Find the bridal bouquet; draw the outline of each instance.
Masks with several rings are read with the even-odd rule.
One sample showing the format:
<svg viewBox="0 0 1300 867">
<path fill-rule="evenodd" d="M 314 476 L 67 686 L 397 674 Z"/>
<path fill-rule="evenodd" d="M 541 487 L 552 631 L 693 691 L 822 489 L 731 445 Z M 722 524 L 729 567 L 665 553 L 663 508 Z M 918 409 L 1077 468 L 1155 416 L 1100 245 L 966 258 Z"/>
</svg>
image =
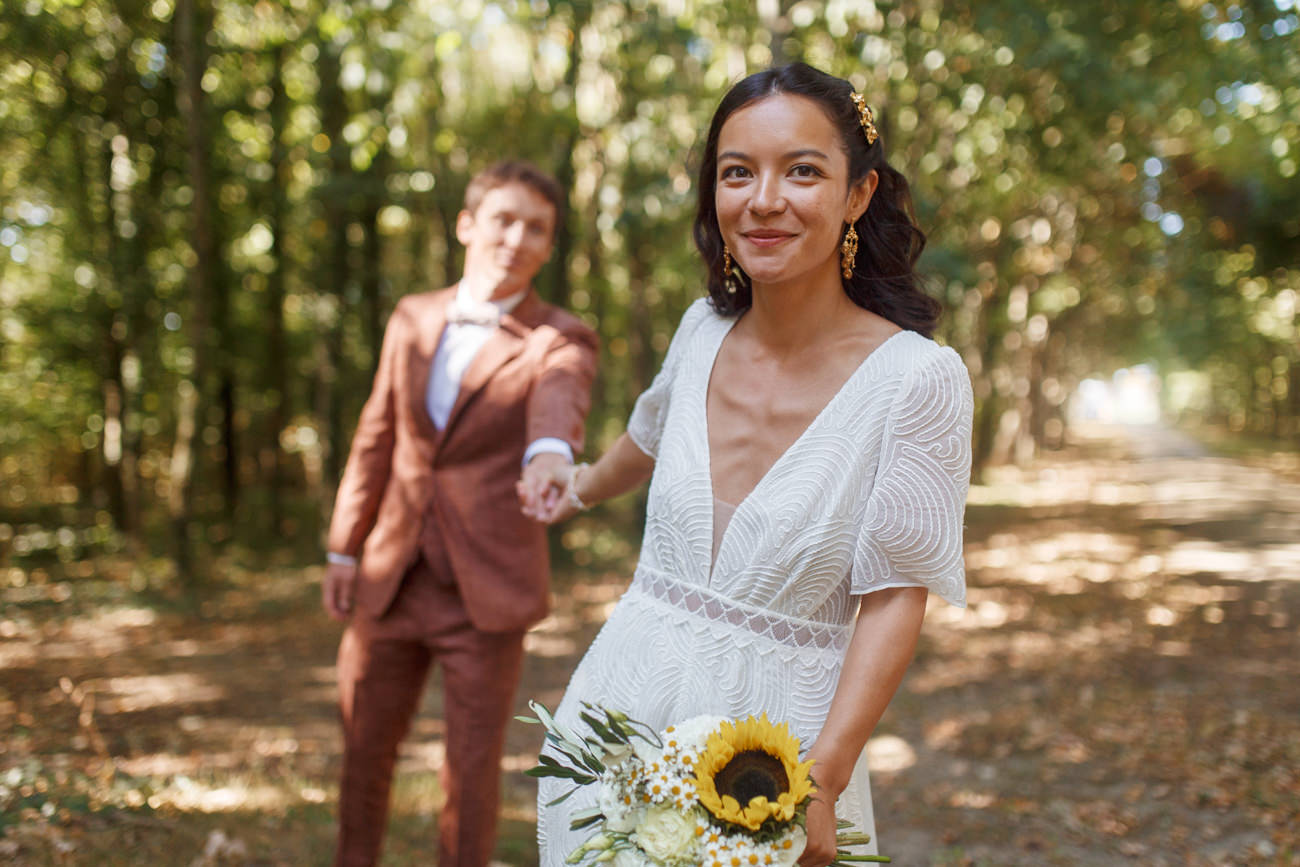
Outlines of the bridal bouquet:
<svg viewBox="0 0 1300 867">
<path fill-rule="evenodd" d="M 658 732 L 622 713 L 584 702 L 580 717 L 592 733 L 583 737 L 556 722 L 543 705 L 529 702 L 537 718 L 519 717 L 521 721 L 542 724 L 555 755 L 544 752 L 528 775 L 572 780 L 574 787 L 549 804 L 559 803 L 583 787 L 596 786 L 596 805 L 571 816 L 571 829 L 592 828 L 592 835 L 568 857 L 567 863 L 606 862 L 616 867 L 731 867 L 735 865 L 794 865 L 805 844 L 804 818 L 814 784 L 809 772 L 812 761 L 799 762 L 799 743 L 785 724 L 775 725 L 764 715 L 735 721 L 713 716 L 698 716 Z M 841 851 L 835 864 L 890 861 L 884 856 L 850 855 L 843 847 L 868 843 L 867 834 L 841 832 L 837 839 Z"/>
</svg>

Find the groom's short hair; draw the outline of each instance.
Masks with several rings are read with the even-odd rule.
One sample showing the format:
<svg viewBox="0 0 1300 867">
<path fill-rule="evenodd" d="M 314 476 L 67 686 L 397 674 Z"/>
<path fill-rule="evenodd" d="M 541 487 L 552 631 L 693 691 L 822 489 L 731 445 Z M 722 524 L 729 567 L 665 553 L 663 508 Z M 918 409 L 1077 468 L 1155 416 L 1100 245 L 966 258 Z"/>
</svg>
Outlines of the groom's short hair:
<svg viewBox="0 0 1300 867">
<path fill-rule="evenodd" d="M 507 160 L 498 162 L 474 176 L 466 188 L 464 200 L 464 209 L 472 214 L 476 212 L 486 194 L 492 190 L 510 183 L 520 183 L 532 189 L 552 204 L 555 210 L 557 231 L 564 211 L 564 192 L 556 180 L 529 162 L 520 160 Z"/>
</svg>

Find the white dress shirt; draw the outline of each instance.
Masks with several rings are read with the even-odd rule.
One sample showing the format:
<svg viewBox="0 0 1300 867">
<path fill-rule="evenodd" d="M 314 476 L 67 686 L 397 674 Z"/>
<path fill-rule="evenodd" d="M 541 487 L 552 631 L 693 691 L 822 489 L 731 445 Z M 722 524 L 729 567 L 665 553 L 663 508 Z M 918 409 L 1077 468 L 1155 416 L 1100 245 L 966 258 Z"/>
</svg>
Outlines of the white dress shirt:
<svg viewBox="0 0 1300 867">
<path fill-rule="evenodd" d="M 463 377 L 474 357 L 496 329 L 497 325 L 448 321 L 434 355 L 426 393 L 426 409 L 439 432 L 445 428 L 458 395 Z M 542 437 L 529 444 L 522 459 L 525 466 L 537 454 L 548 453 L 561 454 L 572 464 L 573 456 L 571 446 L 560 438 Z M 487 301 L 502 315 L 510 312 L 524 299 L 528 289 L 504 299 Z M 327 562 L 354 566 L 356 559 L 333 552 L 327 552 Z M 474 306 L 477 302 L 470 298 L 462 286 L 458 286 L 455 303 Z"/>
</svg>

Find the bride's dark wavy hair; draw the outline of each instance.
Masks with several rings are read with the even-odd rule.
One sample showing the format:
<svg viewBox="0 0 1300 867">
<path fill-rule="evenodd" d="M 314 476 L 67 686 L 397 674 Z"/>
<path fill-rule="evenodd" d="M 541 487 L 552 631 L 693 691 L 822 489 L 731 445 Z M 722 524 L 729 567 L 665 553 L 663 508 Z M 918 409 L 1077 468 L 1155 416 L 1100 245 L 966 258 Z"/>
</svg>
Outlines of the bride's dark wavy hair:
<svg viewBox="0 0 1300 867">
<path fill-rule="evenodd" d="M 716 201 L 718 140 L 725 121 L 737 110 L 764 97 L 785 93 L 814 100 L 835 126 L 849 161 L 849 188 L 876 170 L 879 181 L 870 205 L 855 224 L 859 239 L 859 250 L 851 278 L 843 281 L 844 291 L 855 304 L 887 319 L 902 328 L 930 337 L 940 314 L 940 303 L 924 292 L 914 266 L 927 241 L 916 220 L 909 186 L 905 178 L 887 163 L 880 138 L 869 146 L 851 97 L 854 88 L 848 82 L 803 63 L 794 63 L 753 74 L 740 81 L 724 96 L 712 118 L 699 171 L 697 212 L 693 231 L 695 243 L 708 269 L 708 289 L 714 309 L 726 316 L 744 311 L 753 303 L 750 280 L 737 263 L 734 267 L 741 277 L 735 294 L 725 292 L 722 264 L 724 244 L 717 221 Z"/>
</svg>

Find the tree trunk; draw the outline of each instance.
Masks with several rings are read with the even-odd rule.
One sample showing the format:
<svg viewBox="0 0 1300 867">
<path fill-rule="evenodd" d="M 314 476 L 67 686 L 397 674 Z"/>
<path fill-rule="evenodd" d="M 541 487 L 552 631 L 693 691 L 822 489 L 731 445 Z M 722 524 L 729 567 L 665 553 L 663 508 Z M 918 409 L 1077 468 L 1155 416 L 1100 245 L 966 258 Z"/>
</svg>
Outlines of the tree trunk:
<svg viewBox="0 0 1300 867">
<path fill-rule="evenodd" d="M 240 498 L 239 465 L 240 454 L 236 421 L 237 386 L 233 355 L 234 347 L 230 317 L 230 274 L 220 255 L 218 239 L 222 236 L 222 228 L 214 218 L 211 230 L 212 257 L 210 276 L 208 283 L 211 317 L 208 338 L 211 366 L 216 379 L 216 395 L 220 416 L 217 457 L 220 461 L 220 473 L 222 497 L 222 511 L 227 521 L 233 521 Z M 209 189 L 216 185 L 209 175 Z M 209 213 L 215 217 L 218 213 L 214 210 Z"/>
<path fill-rule="evenodd" d="M 384 323 L 382 289 L 382 244 L 379 231 L 379 215 L 383 202 L 384 180 L 387 174 L 386 167 L 385 151 L 377 155 L 371 167 L 365 205 L 361 218 L 364 234 L 360 278 L 364 327 L 371 359 L 371 378 L 376 374 L 382 344 Z"/>
<path fill-rule="evenodd" d="M 590 310 L 597 323 L 609 322 L 607 315 L 610 305 L 610 293 L 606 274 L 603 244 L 599 242 L 599 217 L 598 196 L 593 194 L 592 199 L 586 204 L 585 213 L 586 226 L 583 232 L 586 236 L 597 240 L 588 246 L 589 267 L 585 282 L 589 287 L 601 287 L 591 292 L 592 300 Z M 600 363 L 592 387 L 592 399 L 598 413 L 609 406 L 609 377 L 605 371 L 606 364 Z M 601 161 L 604 157 L 597 157 L 596 170 L 600 177 L 593 189 L 599 190 L 605 171 L 605 164 Z M 588 448 L 593 450 L 599 443 L 591 442 Z M 588 431 L 596 429 L 596 424 L 588 424 Z M 608 343 L 604 343 L 607 354 Z"/>
<path fill-rule="evenodd" d="M 460 243 L 456 233 L 457 218 L 462 202 L 447 195 L 447 187 L 440 184 L 435 190 L 435 207 L 438 213 L 443 234 L 444 254 L 442 264 L 443 273 L 441 286 L 449 286 L 457 282 L 461 277 Z M 442 174 L 445 178 L 450 172 L 444 167 Z"/>
<path fill-rule="evenodd" d="M 195 483 L 200 463 L 195 440 L 205 407 L 203 388 L 209 362 L 208 337 L 210 302 L 218 252 L 211 217 L 212 197 L 205 117 L 205 97 L 200 83 L 206 65 L 204 27 L 197 19 L 196 0 L 177 0 L 175 21 L 181 84 L 177 91 L 179 112 L 185 123 L 187 136 L 187 162 L 192 190 L 191 239 L 196 258 L 188 279 L 191 303 L 187 329 L 194 360 L 189 375 L 179 382 L 177 396 L 177 430 L 172 452 L 168 509 L 173 529 L 176 565 L 181 581 L 191 587 L 199 583 L 198 564 L 192 548 L 191 527 L 194 516 Z"/>
<path fill-rule="evenodd" d="M 987 385 L 986 392 L 978 403 L 974 426 L 973 460 L 973 477 L 978 478 L 993 459 L 994 445 L 1004 405 L 993 383 L 993 370 L 1001 351 L 1001 344 L 1004 331 L 993 322 L 996 284 L 988 284 L 988 291 L 981 291 L 982 298 L 976 326 L 972 335 L 972 343 L 982 347 L 978 357 L 984 362 L 980 376 Z"/>
<path fill-rule="evenodd" d="M 123 471 L 123 434 L 126 421 L 126 398 L 122 374 L 125 355 L 125 322 L 120 314 L 121 301 L 115 304 L 106 300 L 99 311 L 99 325 L 101 330 L 103 367 L 100 371 L 102 426 L 100 438 L 100 460 L 101 484 L 114 525 L 128 535 L 132 530 L 126 480 Z M 102 281 L 100 298 L 107 299 L 114 291 L 123 299 L 131 289 L 124 281 L 125 268 L 122 258 L 122 241 L 117 232 L 116 196 L 108 192 L 98 210 L 87 204 L 85 215 L 91 222 L 85 226 L 94 239 L 88 244 L 102 263 L 98 270 Z M 111 188 L 113 153 L 111 142 L 100 137 L 99 164 L 106 191 Z M 83 175 L 87 182 L 81 189 L 90 190 L 90 179 Z M 109 81 L 117 77 L 110 72 Z"/>
<path fill-rule="evenodd" d="M 108 186 L 91 177 L 90 169 L 95 165 L 104 166 L 102 159 L 91 163 L 91 154 L 97 154 L 96 141 L 103 141 L 98 131 L 84 131 L 73 126 L 69 131 L 72 159 L 70 168 L 76 189 L 82 193 L 73 197 L 79 230 L 67 237 L 69 253 L 93 262 L 98 288 L 90 317 L 94 327 L 94 340 L 84 348 L 93 357 L 101 357 L 105 342 L 111 347 L 112 312 L 102 301 L 105 291 L 112 288 L 112 271 L 107 265 L 109 245 L 104 239 L 107 224 L 112 220 L 104 215 L 107 205 L 96 201 L 93 191 Z M 79 490 L 90 495 L 90 500 L 97 505 L 106 504 L 116 524 L 120 519 L 120 497 L 116 496 L 121 486 L 114 483 L 104 461 L 105 437 L 101 429 L 97 448 L 98 460 L 92 460 L 91 449 L 84 449 L 82 465 L 86 477 Z M 111 374 L 108 366 L 98 370 L 102 419 L 110 418 L 108 384 Z M 88 147 L 83 134 L 91 139 Z"/>
<path fill-rule="evenodd" d="M 1028 359 L 1027 377 L 1029 389 L 1026 404 L 1029 416 L 1027 430 L 1030 441 L 1029 450 L 1031 459 L 1045 448 L 1047 427 L 1050 409 L 1044 390 L 1044 382 L 1047 376 L 1045 371 L 1048 346 L 1046 337 L 1038 344 L 1030 343 L 1026 335 Z"/>
<path fill-rule="evenodd" d="M 284 484 L 284 457 L 279 438 L 287 424 L 288 400 L 287 350 L 284 327 L 285 282 L 287 267 L 284 239 L 287 204 L 287 155 L 284 139 L 289 107 L 283 79 L 283 68 L 288 48 L 282 44 L 275 52 L 270 84 L 272 93 L 270 108 L 272 143 L 270 157 L 272 173 L 267 218 L 272 236 L 271 255 L 275 266 L 267 277 L 265 314 L 267 318 L 267 365 L 264 385 L 269 403 L 262 462 L 269 480 L 269 520 L 273 533 L 278 534 L 284 518 L 282 491 Z"/>
<path fill-rule="evenodd" d="M 105 464 L 113 468 L 120 499 L 119 527 L 130 538 L 140 529 L 138 458 L 140 443 L 140 426 L 135 414 L 141 391 L 138 346 L 143 331 L 145 296 L 150 293 L 145 245 L 149 227 L 147 213 L 151 210 L 140 203 L 142 192 L 137 187 L 138 172 L 131 171 L 129 184 L 121 190 L 111 183 L 114 158 L 135 162 L 131 149 L 146 136 L 137 115 L 130 111 L 130 75 L 125 63 L 115 59 L 110 77 L 114 81 L 113 92 L 118 95 L 116 115 L 122 131 L 121 138 L 111 142 L 105 153 L 105 176 L 117 194 L 108 196 L 104 236 L 110 245 L 109 259 L 121 300 L 109 329 L 112 393 L 106 396 L 106 408 L 111 406 L 116 417 L 112 424 L 106 412 L 105 425 Z M 151 176 L 155 192 L 161 192 L 161 172 L 152 172 Z"/>
<path fill-rule="evenodd" d="M 220 415 L 217 456 L 220 462 L 219 468 L 222 496 L 222 512 L 227 522 L 233 522 L 240 499 L 240 452 L 236 422 L 238 385 L 234 365 L 235 342 L 232 338 L 231 307 L 232 272 L 220 252 L 224 229 L 222 212 L 213 206 L 207 210 L 210 225 L 210 266 L 208 283 L 209 327 L 206 334 L 211 368 L 216 380 L 216 402 Z M 216 188 L 216 165 L 209 150 L 207 186 L 210 191 Z"/>
<path fill-rule="evenodd" d="M 1289 421 L 1289 436 L 1296 445 L 1300 447 L 1300 362 L 1293 358 L 1289 364 L 1288 375 Z"/>
<path fill-rule="evenodd" d="M 460 252 L 459 241 L 455 232 L 457 208 L 453 207 L 449 209 L 439 208 L 443 229 L 445 254 L 443 260 L 443 275 L 442 286 L 450 286 L 459 280 L 461 275 Z"/>
<path fill-rule="evenodd" d="M 101 383 L 103 416 L 103 428 L 101 438 L 101 458 L 109 509 L 115 524 L 124 533 L 129 534 L 133 531 L 126 483 L 123 471 L 123 433 L 126 419 L 125 402 L 125 389 L 121 375 L 123 368 L 123 350 L 120 342 L 115 339 L 110 325 L 107 349 L 107 363 Z"/>
<path fill-rule="evenodd" d="M 592 9 L 590 3 L 575 3 L 572 32 L 576 35 L 570 41 L 568 62 L 563 86 L 570 95 L 569 107 L 562 117 L 567 131 L 557 142 L 558 147 L 551 160 L 556 167 L 555 177 L 565 198 L 566 207 L 560 215 L 556 230 L 554 254 L 547 270 L 547 284 L 541 292 L 546 299 L 557 306 L 568 308 L 570 300 L 569 264 L 574 244 L 572 209 L 572 196 L 575 174 L 573 154 L 581 138 L 581 131 L 577 113 L 577 86 L 579 69 L 581 62 L 581 34 L 590 19 Z"/>
<path fill-rule="evenodd" d="M 225 348 L 227 342 L 224 336 L 229 331 L 224 322 L 228 317 L 228 308 L 225 297 L 227 292 L 223 289 L 216 293 L 222 324 L 215 329 L 222 337 L 216 354 L 219 382 L 218 394 L 221 411 L 221 451 L 224 512 L 228 520 L 233 520 L 240 496 L 238 432 L 236 426 L 236 383 L 229 353 Z"/>
<path fill-rule="evenodd" d="M 329 158 L 330 178 L 322 192 L 328 250 L 322 261 L 325 266 L 320 285 L 326 295 L 332 297 L 333 305 L 327 305 L 329 320 L 322 323 L 325 353 L 320 374 L 322 387 L 318 388 L 316 412 L 324 433 L 322 440 L 324 480 L 332 492 L 341 475 L 343 446 L 339 395 L 342 354 L 342 320 L 347 306 L 346 289 L 350 275 L 348 231 L 351 170 L 350 152 L 342 134 L 348 115 L 344 95 L 339 83 L 340 66 L 339 47 L 323 39 L 318 66 L 322 128 L 330 143 Z"/>
</svg>

